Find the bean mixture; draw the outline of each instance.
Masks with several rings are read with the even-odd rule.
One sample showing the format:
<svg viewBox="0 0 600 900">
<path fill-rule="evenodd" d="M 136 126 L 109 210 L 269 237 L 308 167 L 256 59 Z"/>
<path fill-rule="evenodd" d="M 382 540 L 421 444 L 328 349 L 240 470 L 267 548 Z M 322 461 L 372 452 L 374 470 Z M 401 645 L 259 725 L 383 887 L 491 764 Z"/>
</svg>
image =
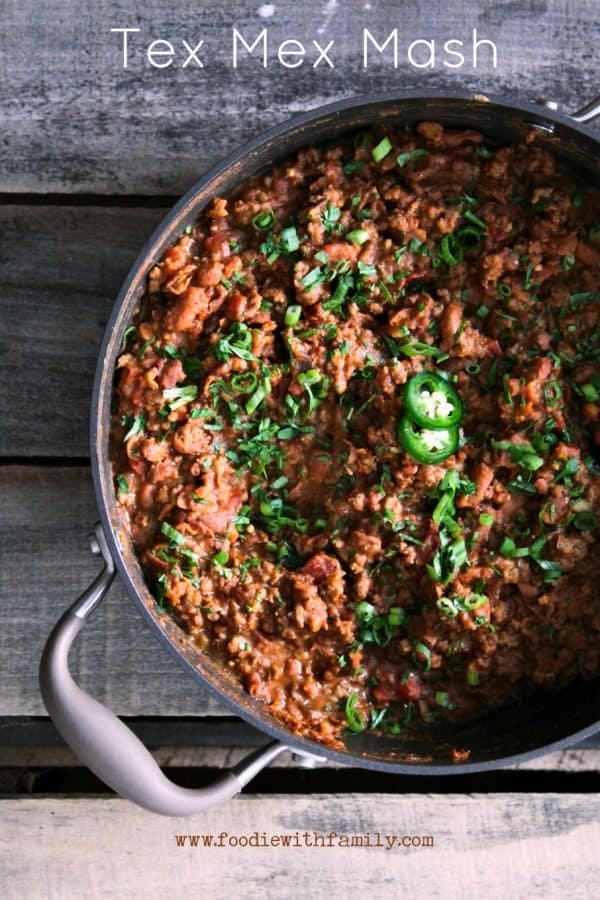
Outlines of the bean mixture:
<svg viewBox="0 0 600 900">
<path fill-rule="evenodd" d="M 125 338 L 116 376 L 112 439 L 116 492 L 159 613 L 170 614 L 289 729 L 331 746 L 340 746 L 348 731 L 402 734 L 432 722 L 476 717 L 539 690 L 548 690 L 600 674 L 600 555 L 598 547 L 600 412 L 600 195 L 531 138 L 520 146 L 496 146 L 480 133 L 423 122 L 413 130 L 362 132 L 334 145 L 308 148 L 245 185 L 233 197 L 216 199 L 149 272 L 146 296 Z"/>
</svg>

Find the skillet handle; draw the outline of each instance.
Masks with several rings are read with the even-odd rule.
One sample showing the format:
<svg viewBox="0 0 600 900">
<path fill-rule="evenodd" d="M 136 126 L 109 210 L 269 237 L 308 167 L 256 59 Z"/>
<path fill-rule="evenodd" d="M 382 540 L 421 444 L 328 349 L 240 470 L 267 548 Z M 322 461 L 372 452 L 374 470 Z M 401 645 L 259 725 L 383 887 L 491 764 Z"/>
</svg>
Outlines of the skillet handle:
<svg viewBox="0 0 600 900">
<path fill-rule="evenodd" d="M 185 816 L 206 810 L 230 799 L 278 755 L 288 748 L 283 743 L 275 742 L 255 751 L 208 786 L 198 789 L 184 788 L 173 783 L 165 776 L 149 752 L 129 728 L 114 714 L 75 684 L 68 669 L 69 649 L 91 613 L 103 599 L 115 576 L 115 568 L 101 527 L 98 523 L 90 540 L 93 552 L 103 555 L 104 568 L 92 584 L 60 619 L 48 640 L 41 659 L 39 675 L 43 701 L 58 731 L 84 764 L 116 792 L 150 811 L 164 815 Z"/>
<path fill-rule="evenodd" d="M 599 116 L 600 116 L 600 96 L 595 98 L 583 107 L 570 114 L 572 119 L 579 123 L 585 123 L 591 121 Z"/>
<path fill-rule="evenodd" d="M 574 121 L 581 124 L 589 122 L 600 116 L 600 96 L 593 99 L 585 105 L 571 113 L 566 114 Z M 551 110 L 555 111 L 559 109 L 559 104 L 553 100 L 541 100 L 542 104 Z"/>
</svg>

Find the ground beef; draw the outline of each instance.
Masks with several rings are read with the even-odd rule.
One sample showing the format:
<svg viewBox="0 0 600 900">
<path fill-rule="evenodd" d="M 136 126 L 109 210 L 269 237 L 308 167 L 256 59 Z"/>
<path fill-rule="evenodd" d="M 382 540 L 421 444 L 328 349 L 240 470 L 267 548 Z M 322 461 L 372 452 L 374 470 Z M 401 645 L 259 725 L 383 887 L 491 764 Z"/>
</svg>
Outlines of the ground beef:
<svg viewBox="0 0 600 900">
<path fill-rule="evenodd" d="M 344 729 L 401 733 L 427 722 L 477 716 L 539 690 L 600 674 L 597 522 L 600 482 L 596 456 L 600 439 L 599 305 L 600 206 L 598 193 L 532 140 L 521 146 L 497 147 L 480 134 L 423 123 L 414 130 L 356 135 L 334 146 L 307 149 L 248 183 L 232 197 L 216 199 L 149 273 L 147 292 L 117 364 L 112 435 L 115 481 L 120 507 L 160 612 L 171 614 L 292 731 L 337 747 Z M 451 381 L 464 403 L 459 447 L 444 461 L 426 465 L 405 451 L 396 432 L 408 379 L 432 369 Z"/>
</svg>

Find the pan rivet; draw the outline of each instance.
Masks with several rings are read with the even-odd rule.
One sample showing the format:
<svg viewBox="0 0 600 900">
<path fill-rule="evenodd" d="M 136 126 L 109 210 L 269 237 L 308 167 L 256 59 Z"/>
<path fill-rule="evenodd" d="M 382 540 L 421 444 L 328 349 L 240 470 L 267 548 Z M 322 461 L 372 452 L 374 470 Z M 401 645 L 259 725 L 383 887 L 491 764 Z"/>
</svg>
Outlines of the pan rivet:
<svg viewBox="0 0 600 900">
<path fill-rule="evenodd" d="M 309 769 L 315 768 L 322 764 L 326 763 L 326 758 L 311 754 L 297 753 L 293 753 L 292 758 L 295 763 L 301 767 Z"/>
</svg>

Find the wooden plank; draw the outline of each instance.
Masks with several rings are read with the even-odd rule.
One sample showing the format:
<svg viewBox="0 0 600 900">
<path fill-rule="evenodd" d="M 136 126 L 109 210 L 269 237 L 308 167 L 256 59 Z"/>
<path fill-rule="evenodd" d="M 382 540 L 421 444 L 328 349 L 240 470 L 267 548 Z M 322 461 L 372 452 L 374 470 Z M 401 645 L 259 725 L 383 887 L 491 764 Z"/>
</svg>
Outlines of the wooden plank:
<svg viewBox="0 0 600 900">
<path fill-rule="evenodd" d="M 123 717 L 125 721 L 142 742 L 151 747 L 174 745 L 206 749 L 207 747 L 252 749 L 264 745 L 267 740 L 265 734 L 236 717 L 186 717 L 182 716 L 170 717 L 164 715 L 156 718 L 136 717 Z M 0 746 L 63 747 L 63 741 L 50 719 L 46 717 L 9 716 L 0 718 Z"/>
<path fill-rule="evenodd" d="M 87 546 L 86 536 L 97 517 L 89 470 L 76 467 L 68 468 L 0 467 L 0 494 L 2 501 L 0 520 L 0 543 L 3 563 L 0 567 L 0 656 L 3 686 L 11 685 L 0 692 L 0 715 L 45 715 L 37 684 L 37 669 L 44 643 L 60 614 L 87 587 L 100 567 Z M 193 680 L 159 645 L 141 620 L 133 604 L 118 581 L 73 648 L 71 668 L 76 680 L 122 715 L 228 715 L 227 711 L 203 694 Z"/>
<path fill-rule="evenodd" d="M 116 295 L 138 251 L 164 213 L 164 209 L 12 206 L 0 206 L 0 281 L 3 290 L 0 312 L 0 381 L 8 388 L 0 392 L 0 456 L 45 456 L 84 457 L 89 455 L 89 411 L 94 370 L 102 335 Z"/>
<path fill-rule="evenodd" d="M 350 94 L 393 89 L 459 87 L 519 95 L 525 98 L 552 97 L 574 108 L 598 90 L 595 66 L 598 26 L 598 0 L 498 4 L 417 0 L 411 3 L 340 3 L 336 0 L 307 0 L 303 3 L 267 4 L 229 0 L 218 4 L 181 0 L 175 5 L 146 0 L 143 17 L 132 13 L 125 0 L 99 0 L 82 4 L 73 0 L 5 0 L 0 25 L 0 45 L 9 48 L 0 61 L 1 96 L 0 191 L 23 192 L 180 193 L 211 165 L 248 138 L 298 112 Z M 438 51 L 448 38 L 470 39 L 472 28 L 498 45 L 498 68 L 493 70 L 489 56 L 478 67 L 447 68 L 439 57 L 434 69 L 417 69 L 406 62 L 407 47 L 414 38 L 436 39 Z M 395 71 L 388 61 L 362 68 L 362 29 L 368 26 L 381 43 L 394 27 L 399 28 L 400 66 Z M 231 64 L 231 29 L 234 24 L 250 43 L 268 25 L 270 42 L 268 68 L 255 57 L 242 59 L 237 70 Z M 309 48 L 308 63 L 291 70 L 274 64 L 279 43 L 288 38 L 302 39 Z M 143 49 L 155 38 L 172 40 L 178 55 L 172 67 L 160 70 L 145 63 Z M 140 33 L 131 38 L 132 58 L 127 71 L 122 68 L 121 36 L 110 33 L 110 27 L 140 27 Z M 203 70 L 192 64 L 183 69 L 182 38 L 193 45 L 203 38 Z M 333 69 L 324 64 L 315 69 L 314 38 L 324 44 L 333 39 Z"/>
<path fill-rule="evenodd" d="M 512 897 L 586 899 L 600 890 L 600 864 L 598 855 L 600 795 L 479 795 L 346 795 L 319 794 L 308 796 L 242 796 L 221 807 L 191 819 L 166 819 L 146 813 L 119 799 L 17 799 L 1 801 L 2 894 L 8 900 L 25 897 L 48 898 L 112 896 L 164 900 L 200 893 L 207 897 L 237 897 L 241 889 L 246 900 L 298 897 L 310 900 L 373 896 L 392 898 L 405 896 L 450 900 L 484 896 L 490 900 Z M 178 846 L 176 835 L 213 835 L 213 842 L 223 833 L 224 847 L 192 846 Z M 289 836 L 290 846 L 234 846 L 241 836 L 261 840 L 270 841 L 272 837 Z M 404 837 L 433 839 L 433 845 L 407 848 L 396 842 Z M 339 846 L 353 837 L 362 839 L 363 845 Z"/>
<path fill-rule="evenodd" d="M 162 745 L 151 749 L 152 756 L 161 767 L 180 768 L 206 768 L 227 769 L 241 761 L 249 752 L 248 747 L 185 746 L 179 739 L 177 745 Z M 67 746 L 3 746 L 0 742 L 0 768 L 12 767 L 23 768 L 77 767 L 82 764 Z M 573 749 L 550 754 L 511 768 L 507 771 L 518 771 L 571 774 L 594 773 L 600 771 L 600 751 Z M 271 768 L 302 768 L 301 761 L 289 754 L 282 754 L 271 764 Z M 324 761 L 314 768 L 340 769 L 345 767 Z"/>
<path fill-rule="evenodd" d="M 151 750 L 160 765 L 175 767 L 205 767 L 226 768 L 238 761 L 253 748 L 265 743 L 265 735 L 235 717 L 172 718 L 162 717 L 155 719 L 128 718 L 127 724 Z M 0 719 L 0 767 L 18 766 L 37 767 L 55 766 L 70 767 L 79 765 L 78 760 L 63 743 L 50 720 L 15 716 Z M 571 774 L 600 771 L 600 734 L 584 743 L 568 750 L 551 753 L 514 767 L 510 771 L 529 771 Z M 272 766 L 287 768 L 299 765 L 290 755 L 284 754 L 276 759 Z"/>
</svg>

